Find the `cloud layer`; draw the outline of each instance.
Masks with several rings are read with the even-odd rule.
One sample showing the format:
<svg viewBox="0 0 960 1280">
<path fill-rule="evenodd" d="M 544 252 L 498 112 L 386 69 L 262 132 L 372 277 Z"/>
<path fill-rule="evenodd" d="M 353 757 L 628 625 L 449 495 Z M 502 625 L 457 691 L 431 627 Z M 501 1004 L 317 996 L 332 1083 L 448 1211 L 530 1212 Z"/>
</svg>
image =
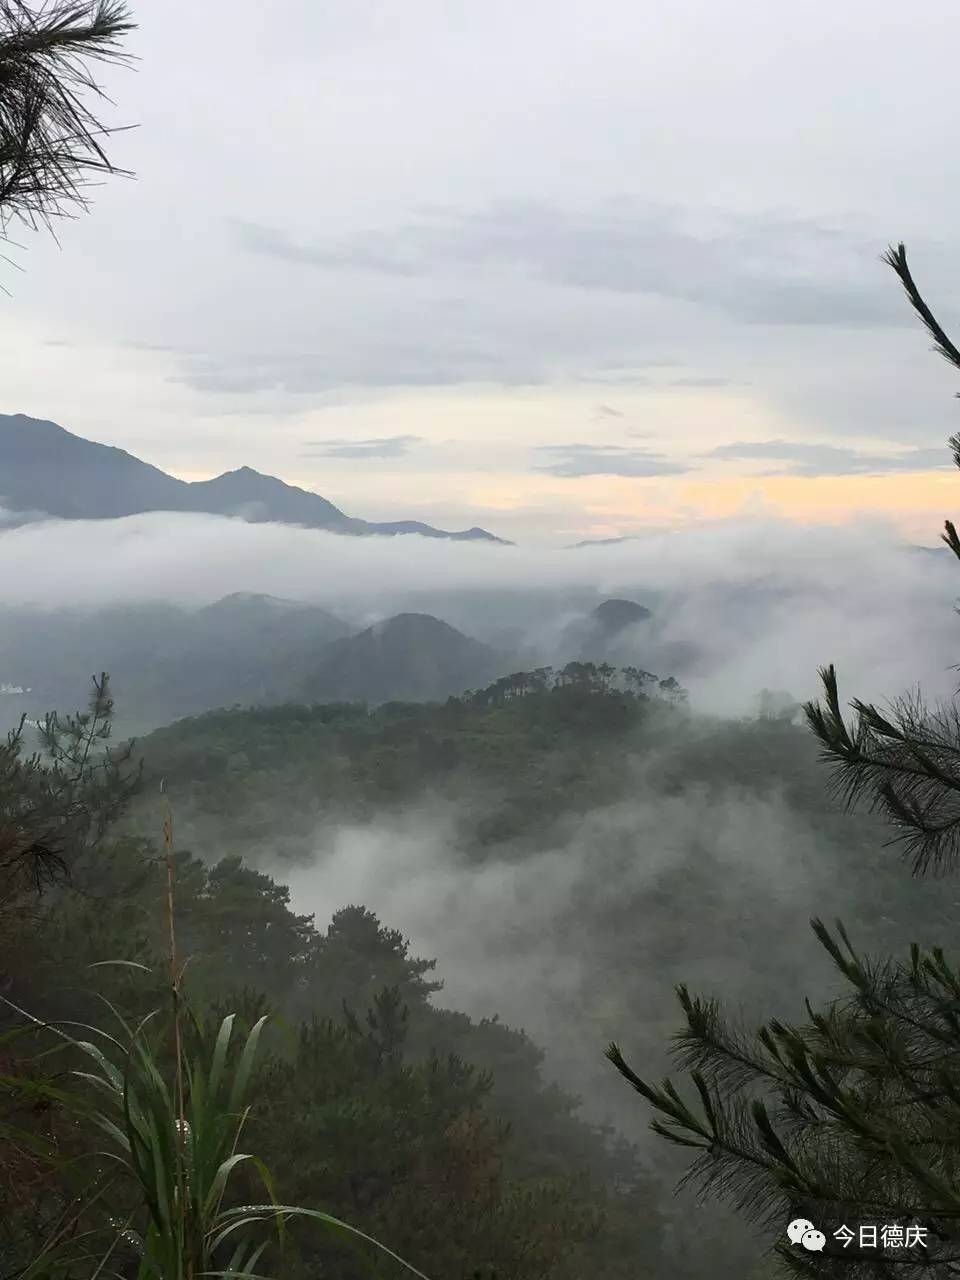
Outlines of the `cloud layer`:
<svg viewBox="0 0 960 1280">
<path fill-rule="evenodd" d="M 900 694 L 921 679 L 932 695 L 949 695 L 955 687 L 957 570 L 949 553 L 906 549 L 888 527 L 867 522 L 841 529 L 760 518 L 721 521 L 675 532 L 652 533 L 622 544 L 561 550 L 448 543 L 415 537 L 354 539 L 314 531 L 211 517 L 154 515 L 113 521 L 47 522 L 0 531 L 0 571 L 6 604 L 90 606 L 150 600 L 203 604 L 238 590 L 320 602 L 361 626 L 406 609 L 430 612 L 484 641 L 500 644 L 508 631 L 531 660 L 552 660 L 566 626 L 605 597 L 626 597 L 650 604 L 656 618 L 653 630 L 626 637 L 623 659 L 647 665 L 684 660 L 683 678 L 701 709 L 739 715 L 750 708 L 762 686 L 789 690 L 797 698 L 816 694 L 818 666 L 835 661 L 854 695 L 880 698 Z"/>
<path fill-rule="evenodd" d="M 441 274 L 450 270 L 518 272 L 556 286 L 656 296 L 707 306 L 749 324 L 852 326 L 903 325 L 906 319 L 875 267 L 876 253 L 869 239 L 816 220 L 765 214 L 737 215 L 663 207 L 623 199 L 580 211 L 544 204 L 517 204 L 475 211 L 442 213 L 380 231 L 370 231 L 331 241 L 299 240 L 289 232 L 248 222 L 234 223 L 238 245 L 248 252 L 322 270 L 365 271 L 409 278 Z"/>
<path fill-rule="evenodd" d="M 570 443 L 572 444 L 538 446 L 537 452 L 550 460 L 537 465 L 536 469 L 556 476 L 572 478 L 593 475 L 615 475 L 629 477 L 646 477 L 682 474 L 690 470 L 689 466 L 654 451 L 613 445 Z"/>
<path fill-rule="evenodd" d="M 393 436 L 354 440 L 342 439 L 316 440 L 306 441 L 301 457 L 321 457 L 360 459 L 367 458 L 387 458 L 400 457 L 409 452 L 410 448 L 420 442 L 421 437 L 410 435 Z"/>
<path fill-rule="evenodd" d="M 763 474 L 784 474 L 801 476 L 848 475 L 864 474 L 873 475 L 895 472 L 916 472 L 934 470 L 950 470 L 955 464 L 945 448 L 916 448 L 885 455 L 880 455 L 845 447 L 799 441 L 770 440 L 755 442 L 734 442 L 716 447 L 706 456 L 711 459 L 762 461 L 778 464 Z"/>
</svg>

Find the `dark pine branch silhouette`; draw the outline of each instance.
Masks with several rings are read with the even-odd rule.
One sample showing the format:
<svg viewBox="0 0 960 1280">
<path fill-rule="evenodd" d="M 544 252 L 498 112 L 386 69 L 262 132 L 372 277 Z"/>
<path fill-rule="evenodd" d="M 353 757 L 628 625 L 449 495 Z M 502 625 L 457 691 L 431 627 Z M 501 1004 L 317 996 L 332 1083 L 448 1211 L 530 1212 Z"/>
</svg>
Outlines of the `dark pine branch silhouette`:
<svg viewBox="0 0 960 1280">
<path fill-rule="evenodd" d="M 831 787 L 849 804 L 864 799 L 891 822 L 916 874 L 953 869 L 960 859 L 960 712 L 956 703 L 928 708 L 918 694 L 897 699 L 885 715 L 875 705 L 852 700 L 853 722 L 848 728 L 840 707 L 836 673 L 832 665 L 821 670 L 824 701 L 808 703 L 804 709 L 808 723 L 821 744 L 823 757 L 832 769 Z M 935 350 L 959 370 L 960 353 L 923 298 L 909 268 L 903 243 L 888 250 L 883 260 L 896 272 L 911 304 L 934 341 Z M 960 538 L 952 521 L 946 520 L 942 539 L 960 560 Z M 960 436 L 954 435 L 948 440 L 956 463 L 960 468 Z"/>
<path fill-rule="evenodd" d="M 30 5 L 24 0 L 0 0 L 0 232 L 15 218 L 34 228 L 86 207 L 88 185 L 104 175 L 127 172 L 114 168 L 103 147 L 108 136 L 117 131 L 101 122 L 93 107 L 107 98 L 91 71 L 91 63 L 125 63 L 131 59 L 120 44 L 134 26 L 125 0 L 63 0 Z"/>
</svg>

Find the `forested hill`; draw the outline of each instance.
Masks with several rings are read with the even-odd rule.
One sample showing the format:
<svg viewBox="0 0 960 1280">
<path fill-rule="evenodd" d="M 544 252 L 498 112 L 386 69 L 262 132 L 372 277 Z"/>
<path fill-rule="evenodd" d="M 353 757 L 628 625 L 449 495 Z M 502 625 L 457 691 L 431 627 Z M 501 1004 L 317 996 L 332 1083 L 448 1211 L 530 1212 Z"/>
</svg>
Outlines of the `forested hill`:
<svg viewBox="0 0 960 1280">
<path fill-rule="evenodd" d="M 417 702 L 299 704 L 214 711 L 154 731 L 139 744 L 148 775 L 141 820 L 156 823 L 155 786 L 161 778 L 180 811 L 180 824 L 201 847 L 230 847 L 254 857 L 266 847 L 276 854 L 297 857 L 310 846 L 318 823 L 368 818 L 387 807 L 404 805 L 427 792 L 468 800 L 470 839 L 479 846 L 509 838 L 543 839 L 559 813 L 615 797 L 623 788 L 623 773 L 615 765 L 618 743 L 652 721 L 663 726 L 681 719 L 686 694 L 675 680 L 636 669 L 574 662 L 555 672 L 549 668 L 515 673 L 441 703 Z M 610 767 L 597 768 L 602 753 Z"/>
<path fill-rule="evenodd" d="M 676 1029 L 675 983 L 730 998 L 750 1020 L 832 991 L 830 970 L 809 940 L 810 916 L 841 916 L 866 950 L 895 951 L 917 936 L 944 938 L 953 901 L 937 885 L 906 878 L 883 825 L 864 814 L 846 814 L 826 799 L 824 769 L 795 705 L 766 694 L 753 717 L 737 721 L 704 719 L 689 708 L 677 682 L 641 671 L 573 662 L 561 671 L 520 672 L 441 703 L 294 705 L 210 713 L 161 729 L 142 741 L 146 788 L 135 820 L 142 833 L 159 829 L 158 780 L 165 779 L 180 839 L 207 859 L 236 854 L 283 880 L 315 885 L 323 902 L 373 905 L 387 925 L 424 932 L 448 985 L 430 998 L 430 1006 L 458 1010 L 466 992 L 474 1018 L 497 1012 L 547 1050 L 542 1074 L 582 1096 L 587 1119 L 610 1119 L 627 1139 L 644 1139 L 633 1097 L 613 1087 L 600 1047 L 617 1037 L 653 1076 L 669 1066 L 665 1048 Z M 689 1232 L 690 1202 L 670 1200 L 678 1166 L 658 1147 L 650 1202 L 658 1205 L 661 1246 L 640 1249 L 654 1277 L 741 1279 L 751 1272 L 752 1237 L 700 1207 L 696 1239 Z M 458 1046 L 470 1061 L 493 1067 L 500 1107 L 543 1114 L 508 1060 L 488 1058 L 489 1047 L 473 1034 Z M 597 1269 L 578 1273 L 616 1276 L 619 1227 L 597 1239 Z M 350 870 L 357 857 L 369 864 L 365 880 Z M 296 899 L 299 911 L 316 905 L 309 891 Z M 629 1275 L 644 1275 L 635 1252 Z"/>
<path fill-rule="evenodd" d="M 824 971 L 810 966 L 804 919 L 827 909 L 844 915 L 861 943 L 890 949 L 917 933 L 937 937 L 947 903 L 938 885 L 905 881 L 894 857 L 877 859 L 883 832 L 873 821 L 823 804 L 823 773 L 792 706 L 766 698 L 756 719 L 708 721 L 690 711 L 677 681 L 635 669 L 573 662 L 560 671 L 519 672 L 442 703 L 292 705 L 208 713 L 155 732 L 143 741 L 144 785 L 126 828 L 71 863 L 72 885 L 13 918 L 0 944 L 0 981 L 19 1003 L 43 1016 L 99 1017 L 73 989 L 88 964 L 123 958 L 164 973 L 163 869 L 157 858 L 162 778 L 174 818 L 178 931 L 192 1001 L 214 1016 L 239 1008 L 247 1023 L 267 1008 L 274 1028 L 255 1090 L 248 1140 L 269 1161 L 286 1200 L 315 1202 L 372 1232 L 434 1276 L 636 1280 L 769 1280 L 753 1237 L 710 1209 L 699 1208 L 692 1233 L 689 1202 L 672 1199 L 678 1165 L 658 1148 L 652 1161 L 632 1096 L 612 1078 L 601 1047 L 616 1036 L 656 1072 L 675 1024 L 674 982 L 722 983 L 750 1011 L 823 988 Z M 29 1252 L 51 1206 L 43 1187 L 29 1182 L 0 1226 L 0 1248 Z M 381 833 L 381 855 L 363 892 L 341 888 L 334 852 L 342 833 Z M 134 1018 L 163 1001 L 165 980 L 101 970 L 100 989 Z M 284 1274 L 304 1280 L 331 1261 L 330 1245 L 306 1231 Z M 307 869 L 333 909 L 290 894 L 284 882 Z M 410 905 L 437 946 L 408 945 Z M 359 1280 L 364 1270 L 337 1253 L 333 1275 Z M 423 806 L 443 804 L 445 825 L 417 816 Z"/>
<path fill-rule="evenodd" d="M 196 1034 L 229 1011 L 246 1032 L 264 1014 L 271 1015 L 243 1136 L 269 1164 L 284 1202 L 308 1200 L 388 1242 L 434 1276 L 573 1280 L 600 1273 L 622 1280 L 657 1280 L 665 1259 L 659 1187 L 635 1147 L 580 1116 L 576 1097 L 552 1084 L 543 1068 L 543 1052 L 520 1030 L 434 1006 L 429 998 L 443 986 L 434 960 L 417 958 L 399 932 L 360 905 L 347 906 L 322 924 L 292 910 L 285 887 L 232 857 L 208 866 L 184 850 L 175 856 L 178 942 L 189 963 L 182 990 L 204 1019 Z M 166 1003 L 164 871 L 149 843 L 120 839 L 73 863 L 70 890 L 53 894 L 31 916 L 7 921 L 0 942 L 1 988 L 45 1019 L 97 1020 L 112 1005 L 138 1021 Z M 65 1155 L 78 1155 L 75 1125 L 56 1112 L 42 1122 L 57 1146 L 56 1178 L 22 1146 L 0 1180 L 0 1255 L 4 1276 L 18 1276 L 56 1213 L 78 1193 L 90 1160 L 75 1169 Z M 281 1260 L 286 1280 L 307 1280 L 321 1273 L 352 1280 L 372 1275 L 370 1257 L 306 1224 Z M 22 1102 L 0 1090 L 0 1122 L 20 1132 L 38 1121 L 32 1093 Z M 23 1069 L 15 1047 L 3 1057 L 4 1069 Z M 262 1191 L 248 1178 L 240 1194 L 262 1200 Z M 638 1264 L 635 1248 L 642 1235 L 647 1256 Z"/>
<path fill-rule="evenodd" d="M 441 804 L 449 854 L 474 864 L 519 863 L 545 852 L 584 862 L 582 903 L 592 902 L 585 930 L 629 948 L 635 935 L 622 921 L 610 932 L 614 912 L 637 916 L 650 909 L 677 929 L 671 945 L 679 957 L 692 941 L 688 966 L 710 972 L 710 955 L 729 953 L 731 935 L 761 946 L 788 927 L 803 947 L 808 916 L 833 911 L 889 944 L 911 937 L 920 917 L 936 932 L 945 902 L 928 884 L 906 881 L 895 850 L 877 854 L 889 837 L 883 825 L 863 813 L 848 814 L 824 796 L 825 779 L 811 735 L 797 721 L 797 707 L 765 694 L 756 716 L 739 721 L 713 720 L 691 713 L 678 682 L 634 669 L 571 663 L 561 671 L 520 672 L 442 703 L 292 705 L 208 713 L 158 730 L 139 743 L 146 783 L 132 822 L 144 834 L 158 830 L 160 779 L 175 808 L 180 839 L 207 858 L 235 853 L 278 874 L 321 858 L 343 828 L 395 828 L 421 805 Z M 773 969 L 743 977 L 742 990 L 766 991 L 779 980 Z M 591 875 L 624 882 L 605 895 L 586 885 Z M 782 946 L 782 981 L 788 982 L 796 956 Z"/>
<path fill-rule="evenodd" d="M 563 756 L 615 742 L 647 716 L 679 714 L 681 691 L 667 680 L 653 697 L 639 671 L 631 691 L 614 689 L 612 673 L 575 665 L 560 673 L 526 673 L 441 705 L 324 706 L 213 713 L 160 730 L 144 743 L 147 800 L 162 770 L 174 813 L 178 946 L 189 959 L 184 987 L 194 1005 L 214 1018 L 236 1009 L 247 1027 L 265 1010 L 274 1016 L 244 1137 L 271 1165 L 284 1201 L 317 1203 L 388 1242 L 431 1276 L 514 1280 L 659 1279 L 669 1261 L 669 1188 L 636 1146 L 584 1113 L 530 1036 L 495 1017 L 469 1017 L 444 997 L 442 971 L 430 956 L 421 959 L 392 924 L 356 901 L 319 920 L 295 908 L 283 883 L 237 857 L 267 861 L 286 832 L 339 803 L 372 812 L 452 776 L 439 762 L 456 746 L 453 774 L 499 784 L 524 759 L 522 788 L 536 788 L 538 758 L 546 791 L 563 782 Z M 71 883 L 19 918 L 0 942 L 0 982 L 17 1000 L 44 1017 L 97 1018 L 100 1005 L 73 984 L 94 985 L 86 966 L 115 959 L 149 966 L 153 977 L 109 967 L 98 974 L 99 991 L 135 1019 L 164 1000 L 164 869 L 157 855 L 153 817 L 140 808 L 141 837 L 125 834 L 71 858 Z M 63 1187 L 28 1184 L 14 1194 L 0 1184 L 0 1252 L 13 1259 L 29 1250 Z M 308 1280 L 321 1265 L 339 1280 L 361 1280 L 367 1261 L 304 1229 L 283 1273 L 293 1280 Z M 750 1251 L 731 1247 L 732 1278 Z M 270 821 L 259 834 L 251 827 L 258 804 Z M 207 823 L 218 811 L 221 831 Z"/>
</svg>

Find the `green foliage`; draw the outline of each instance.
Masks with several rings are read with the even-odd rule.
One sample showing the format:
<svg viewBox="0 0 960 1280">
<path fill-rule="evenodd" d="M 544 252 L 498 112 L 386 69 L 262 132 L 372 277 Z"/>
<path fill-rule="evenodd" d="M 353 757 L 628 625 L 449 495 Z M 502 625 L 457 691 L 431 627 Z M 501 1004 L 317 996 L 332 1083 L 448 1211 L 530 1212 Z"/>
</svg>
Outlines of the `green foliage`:
<svg viewBox="0 0 960 1280">
<path fill-rule="evenodd" d="M 957 1134 L 960 1129 L 960 978 L 938 947 L 928 953 L 912 947 L 908 961 L 868 960 L 856 952 L 839 922 L 834 933 L 815 920 L 814 931 L 849 987 L 849 994 L 818 1013 L 808 1006 L 809 1021 L 799 1026 L 772 1020 L 751 1034 L 728 1023 L 716 1001 L 693 998 L 684 986 L 678 990 L 687 1026 L 677 1038 L 677 1065 L 689 1072 L 694 1098 L 686 1101 L 669 1079 L 656 1087 L 635 1074 L 615 1044 L 606 1051 L 616 1067 L 658 1114 L 651 1127 L 670 1142 L 699 1152 L 685 1176 L 706 1191 L 730 1198 L 737 1207 L 781 1237 L 791 1218 L 807 1218 L 829 1237 L 823 1255 L 798 1259 L 797 1251 L 782 1243 L 778 1252 L 802 1274 L 879 1278 L 895 1262 L 897 1275 L 953 1274 L 960 1251 L 960 1203 Z M 847 1224 L 857 1233 L 861 1224 L 921 1225 L 926 1244 L 912 1248 L 845 1245 L 832 1234 Z"/>
<path fill-rule="evenodd" d="M 442 789 L 445 797 L 464 799 L 464 820 L 474 823 L 467 837 L 479 848 L 517 835 L 536 843 L 557 814 L 621 795 L 625 784 L 621 744 L 643 727 L 679 720 L 685 694 L 674 681 L 588 663 L 571 663 L 557 674 L 548 669 L 515 674 L 442 704 L 389 702 L 371 710 L 362 704 L 295 705 L 208 713 L 153 732 L 142 744 L 147 778 L 156 784 L 162 778 L 176 802 L 180 829 L 195 848 L 230 849 L 254 858 L 265 843 L 281 858 L 297 859 L 312 851 L 317 829 L 337 821 L 363 819 Z M 137 831 L 155 831 L 159 818 L 155 787 L 147 787 L 137 813 Z M 606 752 L 607 771 L 597 768 L 598 751 Z M 283 824 L 278 831 L 277 808 L 282 806 Z"/>
<path fill-rule="evenodd" d="M 314 1021 L 301 1028 L 293 1056 L 274 1058 L 265 1075 L 261 1094 L 266 1101 L 251 1129 L 261 1149 L 285 1160 L 288 1192 L 297 1199 L 311 1189 L 339 1214 L 364 1223 L 365 1229 L 441 1275 L 465 1275 L 478 1261 L 497 1268 L 500 1275 L 520 1278 L 551 1274 L 562 1257 L 595 1233 L 600 1218 L 569 1176 L 512 1184 L 503 1171 L 509 1132 L 487 1109 L 493 1079 L 455 1055 L 433 1053 L 421 1060 L 406 1059 L 407 1013 L 396 988 L 386 988 L 363 1021 L 349 1011 L 344 1022 Z M 363 1271 L 347 1254 L 338 1257 L 338 1276 L 359 1277 Z M 312 1275 L 314 1253 L 303 1247 L 299 1274 Z"/>
<path fill-rule="evenodd" d="M 808 722 L 823 748 L 823 757 L 833 768 L 833 787 L 849 804 L 864 798 L 893 824 L 900 842 L 916 873 L 955 868 L 960 860 L 960 713 L 955 700 L 949 705 L 927 708 L 919 694 L 897 699 L 886 714 L 859 699 L 852 700 L 853 724 L 848 728 L 841 710 L 836 672 L 832 664 L 821 670 L 824 704 L 813 702 L 804 707 Z M 896 272 L 913 309 L 934 341 L 934 349 L 955 368 L 960 369 L 960 354 L 920 294 L 908 265 L 904 244 L 889 250 L 884 259 Z M 947 519 L 942 539 L 960 560 L 960 538 L 953 523 Z M 960 436 L 954 436 L 949 441 L 955 462 L 960 468 Z"/>
<path fill-rule="evenodd" d="M 583 813 L 620 800 L 639 775 L 648 801 L 708 795 L 721 814 L 731 795 L 772 796 L 820 840 L 839 901 L 849 901 L 872 860 L 874 825 L 842 818 L 822 804 L 813 745 L 799 728 L 774 716 L 740 723 L 695 721 L 662 698 L 630 696 L 608 672 L 572 669 L 563 683 L 434 705 L 287 707 L 216 713 L 150 735 L 136 821 L 141 831 L 159 826 L 148 802 L 163 777 L 175 804 L 178 828 L 205 857 L 176 853 L 177 935 L 185 956 L 184 994 L 217 1026 L 233 1010 L 248 1028 L 269 1012 L 243 1146 L 272 1168 L 281 1202 L 314 1204 L 375 1237 L 430 1275 L 466 1277 L 495 1270 L 500 1280 L 617 1280 L 715 1273 L 715 1251 L 701 1265 L 689 1249 L 683 1208 L 669 1237 L 662 1198 L 664 1171 L 648 1168 L 639 1151 L 611 1128 L 586 1119 L 575 1096 L 551 1081 L 543 1051 L 529 1036 L 501 1022 L 437 1007 L 442 975 L 371 911 L 355 902 L 322 923 L 293 911 L 287 889 L 245 859 L 259 848 L 282 849 L 287 824 L 300 820 L 309 850 L 344 813 L 378 815 L 442 785 L 444 797 L 464 797 L 458 838 L 469 858 L 522 859 L 531 848 L 556 848 Z M 591 985 L 555 1012 L 583 1041 L 612 1035 L 633 995 L 643 999 L 655 974 L 689 956 L 727 958 L 732 931 L 749 927 L 776 937 L 797 911 L 791 898 L 753 885 L 748 867 L 733 892 L 696 838 L 630 893 L 585 874 L 556 930 L 590 958 Z M 75 867 L 73 884 L 45 897 L 7 970 L 19 1003 L 48 1018 L 98 1019 L 98 1011 L 63 973 L 114 956 L 155 967 L 167 944 L 162 912 L 165 870 L 149 837 L 116 831 Z M 283 1259 L 284 1276 L 313 1276 L 322 1263 L 336 1280 L 354 1280 L 363 1270 L 347 1245 L 301 1221 Z M 65 1170 L 43 1186 L 29 1179 L 19 1201 L 20 1244 L 46 1237 L 75 1186 Z M 103 991 L 134 1025 L 168 994 L 138 971 L 99 969 Z M 863 896 L 862 916 L 873 923 L 884 912 L 889 877 L 876 875 Z M 252 1167 L 239 1166 L 230 1182 L 239 1203 L 260 1203 Z M 59 1105 L 46 1112 L 63 1155 L 76 1147 Z M 646 835 L 623 828 L 623 858 L 642 862 Z M 792 963 L 770 953 L 763 982 L 791 981 Z M 659 941 L 638 952 L 640 918 L 656 922 Z M 383 760 L 397 761 L 396 788 L 387 793 Z M 645 1013 L 651 1045 L 662 1013 Z M 20 1095 L 18 1117 L 37 1128 Z M 455 764 L 442 774 L 433 763 L 440 754 Z M 271 1244 L 259 1269 L 275 1266 Z M 900 904 L 912 928 L 917 909 Z M 738 1274 L 736 1258 L 720 1274 Z"/>
<path fill-rule="evenodd" d="M 268 1166 L 257 1156 L 240 1149 L 259 1040 L 266 1018 L 257 1020 L 231 1062 L 234 1015 L 222 1019 L 207 1062 L 199 1049 L 191 1056 L 176 1051 L 173 1086 L 165 1077 L 155 1051 L 146 1038 L 146 1022 L 132 1029 L 120 1016 L 122 1040 L 93 1026 L 80 1029 L 89 1039 L 52 1029 L 88 1066 L 70 1072 L 92 1097 L 74 1102 L 69 1095 L 60 1095 L 77 1113 L 83 1124 L 98 1130 L 108 1147 L 84 1152 L 85 1162 L 95 1164 L 89 1187 L 72 1202 L 21 1275 L 23 1280 L 45 1280 L 75 1274 L 78 1267 L 95 1267 L 91 1275 L 117 1275 L 116 1267 L 124 1252 L 135 1256 L 137 1280 L 186 1280 L 205 1275 L 254 1280 L 256 1268 L 269 1243 L 261 1228 L 274 1226 L 282 1243 L 287 1220 L 306 1217 L 337 1233 L 379 1249 L 422 1280 L 424 1276 L 363 1232 L 320 1210 L 278 1203 Z M 253 1168 L 270 1202 L 230 1204 L 228 1196 L 240 1168 Z M 201 1029 L 195 1025 L 195 1039 L 202 1041 Z"/>
<path fill-rule="evenodd" d="M 519 1031 L 433 1008 L 435 963 L 412 956 L 405 939 L 361 906 L 343 908 L 322 931 L 289 909 L 286 889 L 232 857 L 209 868 L 184 852 L 175 856 L 178 942 L 187 959 L 183 992 L 205 1012 L 202 1025 L 218 1026 L 230 1009 L 251 1029 L 269 1008 L 277 1014 L 264 1029 L 260 1066 L 251 1078 L 243 1151 L 255 1152 L 273 1172 L 280 1203 L 316 1205 L 381 1241 L 429 1275 L 470 1275 L 481 1263 L 506 1280 L 577 1277 L 596 1270 L 606 1238 L 632 1237 L 639 1213 L 655 1227 L 649 1187 L 630 1156 L 631 1187 L 617 1191 L 613 1174 L 626 1166 L 604 1132 L 576 1118 L 576 1101 L 541 1079 L 542 1052 Z M 156 968 L 167 939 L 161 911 L 165 869 L 141 842 L 121 841 L 110 856 L 115 898 L 62 893 L 48 905 L 32 954 L 44 960 L 39 970 L 12 970 L 16 990 L 30 989 L 48 1021 L 58 1017 L 94 1022 L 98 1005 L 81 992 L 62 988 L 64 955 L 75 970 L 113 955 Z M 47 1165 L 38 1151 L 33 1179 L 19 1181 L 14 1239 L 0 1238 L 0 1256 L 20 1259 L 50 1238 L 82 1183 L 75 1163 L 93 1159 L 88 1125 L 78 1131 L 63 1103 L 49 1098 Z M 282 1264 L 284 1276 L 314 1275 L 321 1264 L 339 1280 L 368 1274 L 351 1247 L 304 1220 L 291 1234 Z M 97 969 L 104 994 L 134 1027 L 167 995 L 162 982 L 126 964 Z M 2 1114 L 36 1134 L 39 1121 L 23 1083 L 33 1066 L 22 1056 L 0 1083 Z M 260 1204 L 252 1161 L 236 1167 L 229 1178 L 236 1204 Z M 174 1067 L 169 1026 L 158 1026 L 150 1050 L 166 1080 Z M 188 1045 L 190 1062 L 210 1064 L 213 1036 L 201 1031 Z M 136 1199 L 112 1189 L 111 1216 L 122 1226 L 137 1207 Z M 0 1225 L 15 1198 L 0 1187 Z M 40 1075 L 37 1084 L 63 1090 L 63 1077 Z M 257 1265 L 260 1272 L 275 1265 L 275 1243 Z M 145 1243 L 149 1230 L 139 1219 L 129 1225 Z M 610 1275 L 636 1276 L 635 1261 Z M 121 1241 L 111 1258 L 127 1257 Z M 206 1077 L 193 1065 L 194 1082 Z"/>
<path fill-rule="evenodd" d="M 0 910 L 21 909 L 25 899 L 39 892 L 47 884 L 70 873 L 126 808 L 139 785 L 139 770 L 131 767 L 132 743 L 114 751 L 109 745 L 113 704 L 106 676 L 94 681 L 89 711 L 61 718 L 51 713 L 38 727 L 41 750 L 25 755 L 24 722 L 0 746 Z"/>
</svg>

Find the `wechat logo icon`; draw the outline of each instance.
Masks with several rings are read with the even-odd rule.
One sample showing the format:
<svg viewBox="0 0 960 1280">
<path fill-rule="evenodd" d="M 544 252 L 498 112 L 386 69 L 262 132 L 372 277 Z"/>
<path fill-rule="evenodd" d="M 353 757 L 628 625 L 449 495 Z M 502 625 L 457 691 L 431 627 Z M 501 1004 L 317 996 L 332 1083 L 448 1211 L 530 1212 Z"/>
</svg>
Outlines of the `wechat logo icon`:
<svg viewBox="0 0 960 1280">
<path fill-rule="evenodd" d="M 795 1219 L 788 1225 L 787 1234 L 791 1244 L 799 1245 L 808 1251 L 819 1252 L 823 1250 L 826 1238 L 823 1233 L 816 1229 L 813 1223 L 804 1219 Z"/>
</svg>

